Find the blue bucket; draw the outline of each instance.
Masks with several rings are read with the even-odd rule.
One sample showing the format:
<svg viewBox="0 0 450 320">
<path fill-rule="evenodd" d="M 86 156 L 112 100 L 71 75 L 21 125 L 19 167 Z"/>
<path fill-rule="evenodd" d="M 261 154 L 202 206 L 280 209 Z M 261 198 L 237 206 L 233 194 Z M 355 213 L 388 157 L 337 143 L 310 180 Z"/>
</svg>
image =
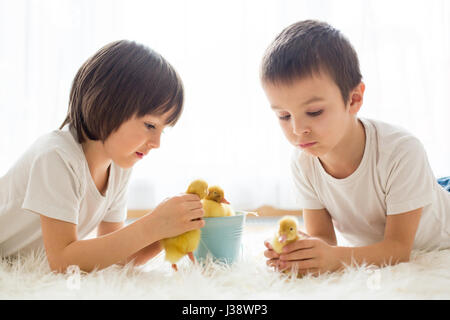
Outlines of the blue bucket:
<svg viewBox="0 0 450 320">
<path fill-rule="evenodd" d="M 200 262 L 206 260 L 207 256 L 211 255 L 213 261 L 219 261 L 227 264 L 231 264 L 240 258 L 242 251 L 242 239 L 243 229 L 245 222 L 246 212 L 236 211 L 236 216 L 218 217 L 204 217 L 205 225 L 201 230 L 201 237 L 199 245 L 194 253 L 195 258 Z"/>
</svg>

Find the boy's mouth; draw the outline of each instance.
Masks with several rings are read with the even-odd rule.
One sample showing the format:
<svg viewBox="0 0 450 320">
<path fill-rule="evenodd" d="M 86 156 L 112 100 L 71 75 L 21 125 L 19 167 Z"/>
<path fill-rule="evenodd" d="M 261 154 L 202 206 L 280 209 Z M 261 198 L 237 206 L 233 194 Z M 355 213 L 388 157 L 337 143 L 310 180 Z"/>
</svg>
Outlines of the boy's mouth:
<svg viewBox="0 0 450 320">
<path fill-rule="evenodd" d="M 141 160 L 144 156 L 144 154 L 140 152 L 136 152 L 136 154 Z"/>
<path fill-rule="evenodd" d="M 306 143 L 297 145 L 301 148 L 307 148 L 312 146 L 316 144 L 318 142 L 310 142 Z"/>
</svg>

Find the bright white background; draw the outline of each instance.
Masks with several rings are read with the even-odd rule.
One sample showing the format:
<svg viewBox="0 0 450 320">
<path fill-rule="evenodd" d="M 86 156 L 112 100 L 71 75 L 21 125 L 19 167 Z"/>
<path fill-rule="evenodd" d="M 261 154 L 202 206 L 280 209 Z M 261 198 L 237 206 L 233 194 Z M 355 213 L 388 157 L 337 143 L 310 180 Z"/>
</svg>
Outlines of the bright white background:
<svg viewBox="0 0 450 320">
<path fill-rule="evenodd" d="M 183 192 L 191 179 L 199 177 L 224 187 L 227 199 L 238 209 L 248 209 L 267 204 L 283 208 L 296 208 L 291 189 L 288 160 L 292 149 L 285 140 L 260 87 L 258 76 L 259 63 L 266 47 L 283 28 L 296 21 L 310 18 L 328 21 L 345 34 L 358 52 L 366 88 L 365 102 L 359 116 L 375 118 L 405 127 L 424 142 L 435 176 L 450 175 L 450 0 L 385 1 L 352 0 L 269 1 L 265 0 L 189 1 L 53 0 L 0 0 L 0 177 L 38 136 L 58 128 L 65 116 L 71 82 L 80 65 L 102 46 L 113 40 L 128 39 L 140 42 L 158 51 L 178 70 L 185 84 L 186 96 L 185 110 L 178 124 L 163 135 L 160 149 L 153 151 L 135 167 L 129 193 L 129 208 L 150 208 L 168 196 Z"/>
</svg>

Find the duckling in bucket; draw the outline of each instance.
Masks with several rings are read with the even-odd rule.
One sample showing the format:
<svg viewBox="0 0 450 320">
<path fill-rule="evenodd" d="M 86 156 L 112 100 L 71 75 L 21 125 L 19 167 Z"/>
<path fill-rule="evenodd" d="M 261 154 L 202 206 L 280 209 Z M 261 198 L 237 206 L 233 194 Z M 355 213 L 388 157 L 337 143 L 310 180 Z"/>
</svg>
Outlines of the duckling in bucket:
<svg viewBox="0 0 450 320">
<path fill-rule="evenodd" d="M 212 186 L 208 188 L 208 192 L 206 196 L 202 201 L 203 206 L 205 213 L 204 217 L 215 217 L 234 216 L 235 214 L 233 209 L 225 198 L 224 196 L 224 192 L 222 188 L 218 186 Z"/>
</svg>

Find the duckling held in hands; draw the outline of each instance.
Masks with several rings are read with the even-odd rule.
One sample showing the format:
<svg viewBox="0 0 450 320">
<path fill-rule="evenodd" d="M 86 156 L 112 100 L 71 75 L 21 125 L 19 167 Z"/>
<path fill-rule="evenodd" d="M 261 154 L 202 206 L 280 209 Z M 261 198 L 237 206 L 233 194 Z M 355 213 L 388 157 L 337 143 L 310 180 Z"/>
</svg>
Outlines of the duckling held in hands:
<svg viewBox="0 0 450 320">
<path fill-rule="evenodd" d="M 228 201 L 225 200 L 224 196 L 224 192 L 222 188 L 218 186 L 210 186 L 208 190 L 207 196 L 202 201 L 203 206 L 205 213 L 204 217 L 215 217 L 234 216 L 235 214 L 234 210 L 230 205 Z"/>
<path fill-rule="evenodd" d="M 208 192 L 208 185 L 206 181 L 200 179 L 192 181 L 187 190 L 186 193 L 191 194 L 197 194 L 200 198 L 201 199 L 205 198 Z"/>
<path fill-rule="evenodd" d="M 181 258 L 187 254 L 191 261 L 195 263 L 195 259 L 193 253 L 198 246 L 200 239 L 201 233 L 201 229 L 189 231 L 177 236 L 168 238 L 162 240 L 162 245 L 165 251 L 165 259 L 172 263 L 172 268 L 177 271 L 177 267 L 176 262 L 178 262 Z M 204 180 L 194 180 L 189 186 L 186 193 L 192 194 L 196 194 L 202 199 L 207 195 L 208 185 Z"/>
<path fill-rule="evenodd" d="M 284 246 L 299 239 L 297 219 L 292 216 L 284 216 L 278 223 L 278 230 L 275 235 L 273 239 L 271 244 L 274 251 L 280 254 Z"/>
</svg>

